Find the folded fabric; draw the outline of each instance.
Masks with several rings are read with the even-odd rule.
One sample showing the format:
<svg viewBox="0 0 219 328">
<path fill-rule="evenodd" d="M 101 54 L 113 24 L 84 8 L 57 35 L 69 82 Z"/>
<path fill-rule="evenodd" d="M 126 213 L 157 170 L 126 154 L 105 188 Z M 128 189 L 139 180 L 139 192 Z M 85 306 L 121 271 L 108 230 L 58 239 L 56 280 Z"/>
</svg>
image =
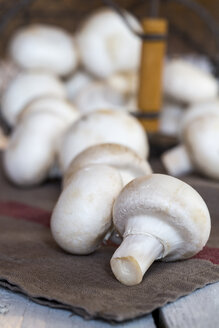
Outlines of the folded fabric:
<svg viewBox="0 0 219 328">
<path fill-rule="evenodd" d="M 88 318 L 102 318 L 107 320 L 122 321 L 144 315 L 165 304 L 191 292 L 205 285 L 219 280 L 219 204 L 218 200 L 219 190 L 219 183 L 211 182 L 195 176 L 185 178 L 186 182 L 191 184 L 202 196 L 208 205 L 212 219 L 212 232 L 207 246 L 195 258 L 171 263 L 155 262 L 148 271 L 140 285 L 129 287 L 123 285 L 116 280 L 111 271 L 109 261 L 116 247 L 104 245 L 93 254 L 86 256 L 74 256 L 66 253 L 57 246 L 52 238 L 49 228 L 49 222 L 51 211 L 60 192 L 59 182 L 48 182 L 42 186 L 32 189 L 18 189 L 9 184 L 0 172 L 1 195 L 0 200 L 0 285 L 24 293 L 36 302 L 59 308 L 64 308 Z"/>
</svg>

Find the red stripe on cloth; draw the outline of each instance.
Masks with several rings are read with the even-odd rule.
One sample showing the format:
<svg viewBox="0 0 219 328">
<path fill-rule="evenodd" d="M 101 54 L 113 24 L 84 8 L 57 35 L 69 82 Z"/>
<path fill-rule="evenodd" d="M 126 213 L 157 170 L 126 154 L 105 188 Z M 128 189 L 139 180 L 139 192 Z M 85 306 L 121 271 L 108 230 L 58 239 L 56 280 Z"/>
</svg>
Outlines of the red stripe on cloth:
<svg viewBox="0 0 219 328">
<path fill-rule="evenodd" d="M 0 201 L 0 215 L 4 215 L 9 216 L 14 218 L 23 219 L 41 224 L 45 226 L 49 227 L 50 221 L 51 213 L 45 210 L 17 202 L 12 201 L 8 202 L 4 202 Z M 197 259 L 201 259 L 210 261 L 215 264 L 219 264 L 219 248 L 214 248 L 205 246 L 203 250 L 194 256 L 193 258 Z M 118 245 L 114 243 L 110 240 L 108 240 L 103 243 L 104 246 L 109 246 L 118 247 Z"/>
<path fill-rule="evenodd" d="M 219 248 L 215 248 L 205 246 L 202 251 L 195 255 L 193 258 L 206 260 L 210 261 L 214 264 L 219 264 Z"/>
<path fill-rule="evenodd" d="M 24 219 L 26 220 L 35 222 L 43 225 L 49 227 L 50 223 L 50 221 L 51 213 L 45 210 L 41 209 L 37 207 L 31 206 L 21 203 L 13 201 L 3 202 L 2 200 L 0 203 L 0 215 L 3 215 L 19 219 Z"/>
</svg>

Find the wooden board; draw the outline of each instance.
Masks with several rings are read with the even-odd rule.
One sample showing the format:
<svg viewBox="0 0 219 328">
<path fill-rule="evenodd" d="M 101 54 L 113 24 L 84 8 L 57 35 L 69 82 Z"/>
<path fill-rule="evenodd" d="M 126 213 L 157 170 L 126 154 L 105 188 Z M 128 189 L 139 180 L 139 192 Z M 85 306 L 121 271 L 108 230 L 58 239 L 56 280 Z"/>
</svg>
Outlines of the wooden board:
<svg viewBox="0 0 219 328">
<path fill-rule="evenodd" d="M 167 305 L 160 309 L 159 314 L 160 312 L 159 320 L 162 327 L 169 328 L 215 328 L 219 327 L 219 283 L 211 284 L 201 289 L 194 292 L 188 296 L 184 297 L 173 303 Z"/>
<path fill-rule="evenodd" d="M 60 328 L 58 327 L 69 328 L 73 327 L 82 328 L 111 328 L 109 327 L 121 328 L 125 327 L 130 328 L 156 328 L 152 315 L 148 316 L 128 322 L 119 324 L 111 324 L 101 321 L 93 320 L 87 321 L 77 315 L 73 315 L 68 311 L 54 309 L 36 304 L 22 295 L 0 288 L 0 328 L 33 328 L 37 327 L 44 328 Z M 183 297 L 175 302 L 167 305 L 159 310 L 159 326 L 166 328 L 214 328 L 218 327 L 219 317 L 219 281 L 218 283 L 209 285 L 185 297 Z"/>
<path fill-rule="evenodd" d="M 22 295 L 0 288 L 0 328 L 5 328 L 71 328 L 75 327 L 80 328 L 108 328 L 112 327 L 119 328 L 156 328 L 154 321 L 151 315 L 125 323 L 117 324 L 112 325 L 104 321 L 92 320 L 88 321 L 76 315 L 72 315 L 72 313 L 68 311 L 54 309 L 46 306 L 38 305 Z"/>
</svg>

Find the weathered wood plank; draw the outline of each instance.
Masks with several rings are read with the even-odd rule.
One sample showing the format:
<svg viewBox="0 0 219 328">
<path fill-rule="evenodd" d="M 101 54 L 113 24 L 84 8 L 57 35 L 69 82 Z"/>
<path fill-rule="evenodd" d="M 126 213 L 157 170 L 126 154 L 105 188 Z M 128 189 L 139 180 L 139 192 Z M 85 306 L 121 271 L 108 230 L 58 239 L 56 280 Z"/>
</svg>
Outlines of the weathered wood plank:
<svg viewBox="0 0 219 328">
<path fill-rule="evenodd" d="M 14 293 L 3 288 L 0 288 L 0 327 L 3 328 L 59 328 L 61 327 L 66 328 L 71 328 L 75 327 L 80 328 L 108 328 L 112 327 L 119 328 L 156 328 L 154 321 L 151 315 L 125 323 L 112 325 L 106 322 L 95 320 L 88 321 L 76 315 L 72 315 L 69 311 L 53 309 L 46 306 L 38 305 L 22 295 Z"/>
<path fill-rule="evenodd" d="M 163 326 L 169 328 L 214 328 L 219 327 L 219 282 L 217 283 L 211 284 L 199 290 L 198 290 L 187 296 L 182 298 L 175 302 L 167 305 L 160 309 L 160 321 Z"/>
</svg>

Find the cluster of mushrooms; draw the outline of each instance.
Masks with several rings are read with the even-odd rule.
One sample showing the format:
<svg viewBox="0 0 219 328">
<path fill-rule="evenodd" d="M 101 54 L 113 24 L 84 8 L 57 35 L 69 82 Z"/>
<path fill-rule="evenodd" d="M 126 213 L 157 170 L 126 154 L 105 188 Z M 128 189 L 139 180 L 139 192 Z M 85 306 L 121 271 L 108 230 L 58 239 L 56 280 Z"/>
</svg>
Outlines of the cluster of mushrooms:
<svg viewBox="0 0 219 328">
<path fill-rule="evenodd" d="M 49 178 L 62 177 L 62 192 L 53 211 L 51 221 L 51 231 L 55 240 L 62 249 L 73 254 L 89 254 L 95 251 L 115 228 L 123 239 L 112 257 L 110 264 L 115 277 L 122 283 L 129 286 L 135 285 L 141 282 L 146 271 L 156 259 L 171 261 L 189 258 L 201 250 L 208 240 L 210 229 L 210 216 L 205 202 L 193 188 L 171 175 L 154 174 L 147 160 L 149 153 L 149 146 L 146 133 L 140 123 L 128 112 L 137 110 L 138 73 L 141 45 L 139 39 L 131 33 L 119 16 L 110 10 L 102 10 L 91 15 L 80 27 L 74 36 L 57 27 L 41 25 L 28 26 L 17 31 L 10 42 L 9 51 L 16 73 L 7 84 L 1 98 L 1 112 L 4 119 L 11 128 L 12 132 L 3 155 L 3 164 L 6 175 L 15 184 L 21 187 L 38 185 Z M 219 178 L 219 116 L 218 83 L 211 73 L 203 70 L 183 59 L 170 59 L 165 62 L 163 85 L 165 99 L 161 121 L 161 132 L 177 131 L 182 145 L 163 154 L 162 160 L 169 173 L 176 176 L 186 173 L 195 168 L 209 177 Z M 180 125 L 173 129 L 178 114 L 180 106 L 185 113 Z M 141 29 L 138 23 L 132 16 L 127 14 L 127 18 L 136 29 Z"/>
</svg>

